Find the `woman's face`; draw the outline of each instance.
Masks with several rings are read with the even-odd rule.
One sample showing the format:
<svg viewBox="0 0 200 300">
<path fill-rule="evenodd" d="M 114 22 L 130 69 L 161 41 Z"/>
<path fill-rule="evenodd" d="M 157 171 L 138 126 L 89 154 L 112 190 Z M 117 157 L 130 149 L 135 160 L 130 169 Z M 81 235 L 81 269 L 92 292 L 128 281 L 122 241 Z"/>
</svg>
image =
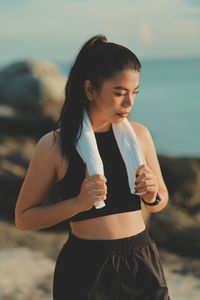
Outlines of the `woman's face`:
<svg viewBox="0 0 200 300">
<path fill-rule="evenodd" d="M 85 81 L 85 90 L 87 97 L 89 101 L 89 114 L 94 131 L 107 131 L 112 123 L 116 123 L 121 121 L 128 116 L 136 98 L 136 94 L 137 94 L 139 90 L 139 86 L 140 72 L 133 70 L 126 70 L 118 73 L 110 79 L 103 82 L 100 89 L 98 91 L 93 88 L 90 81 L 88 80 Z"/>
</svg>

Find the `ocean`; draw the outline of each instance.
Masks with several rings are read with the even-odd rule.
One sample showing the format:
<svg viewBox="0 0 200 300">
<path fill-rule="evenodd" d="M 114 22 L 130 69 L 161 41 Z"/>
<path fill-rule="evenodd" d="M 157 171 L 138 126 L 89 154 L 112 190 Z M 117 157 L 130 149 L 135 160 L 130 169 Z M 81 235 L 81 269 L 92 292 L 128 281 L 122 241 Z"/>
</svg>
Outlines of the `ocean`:
<svg viewBox="0 0 200 300">
<path fill-rule="evenodd" d="M 200 59 L 179 59 L 157 60 L 141 60 L 142 65 L 142 69 L 140 86 L 140 90 L 129 118 L 145 125 L 150 131 L 158 154 L 163 155 L 181 157 L 200 157 L 200 68 Z M 66 65 L 62 63 L 59 65 L 62 72 L 67 75 L 69 71 L 70 65 Z"/>
<path fill-rule="evenodd" d="M 181 157 L 195 157 L 200 158 L 200 69 L 200 58 L 188 58 L 186 59 L 144 60 L 140 59 L 142 66 L 140 90 L 129 118 L 130 120 L 134 120 L 146 126 L 150 131 L 158 154 L 163 155 Z M 55 62 L 58 66 L 61 72 L 66 76 L 68 75 L 72 62 Z"/>
</svg>

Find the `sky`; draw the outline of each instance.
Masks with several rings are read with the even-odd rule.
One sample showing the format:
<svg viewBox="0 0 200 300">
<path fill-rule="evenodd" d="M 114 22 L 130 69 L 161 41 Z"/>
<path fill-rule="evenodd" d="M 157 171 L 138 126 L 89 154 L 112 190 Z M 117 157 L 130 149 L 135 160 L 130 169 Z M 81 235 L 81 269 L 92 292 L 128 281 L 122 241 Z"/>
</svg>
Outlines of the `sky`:
<svg viewBox="0 0 200 300">
<path fill-rule="evenodd" d="M 133 51 L 140 57 L 149 59 L 193 57 L 200 57 L 200 0 L 125 0 L 121 1 L 113 0 L 41 0 L 0 0 L 0 64 L 23 59 L 46 59 L 60 62 L 73 60 L 84 42 L 92 36 L 98 34 L 105 34 L 108 40 L 117 43 L 122 44 Z"/>
</svg>

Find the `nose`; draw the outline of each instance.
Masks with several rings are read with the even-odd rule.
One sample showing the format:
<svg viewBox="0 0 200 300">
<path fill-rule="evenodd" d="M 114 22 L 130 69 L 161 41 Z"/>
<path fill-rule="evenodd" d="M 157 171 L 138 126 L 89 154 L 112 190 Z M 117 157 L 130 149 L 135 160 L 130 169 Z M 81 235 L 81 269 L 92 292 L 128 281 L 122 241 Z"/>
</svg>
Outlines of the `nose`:
<svg viewBox="0 0 200 300">
<path fill-rule="evenodd" d="M 126 107 L 131 107 L 133 103 L 133 97 L 131 95 L 127 95 L 124 99 L 122 105 L 123 107 L 128 108 Z"/>
</svg>

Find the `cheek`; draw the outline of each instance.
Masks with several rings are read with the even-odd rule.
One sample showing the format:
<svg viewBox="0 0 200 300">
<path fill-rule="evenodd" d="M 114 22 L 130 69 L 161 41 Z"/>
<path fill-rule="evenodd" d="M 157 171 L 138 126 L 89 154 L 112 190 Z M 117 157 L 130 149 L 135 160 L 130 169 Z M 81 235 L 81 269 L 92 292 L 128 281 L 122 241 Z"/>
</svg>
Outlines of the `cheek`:
<svg viewBox="0 0 200 300">
<path fill-rule="evenodd" d="M 121 104 L 121 100 L 114 95 L 107 92 L 108 93 L 102 93 L 98 99 L 96 99 L 96 107 L 102 111 L 106 114 L 109 114 L 110 111 L 114 109 L 118 109 Z"/>
<path fill-rule="evenodd" d="M 110 97 L 106 95 L 106 96 L 101 98 L 100 100 L 99 98 L 98 105 L 100 106 L 105 110 L 109 108 L 112 108 L 115 104 L 115 102 L 112 97 Z"/>
<path fill-rule="evenodd" d="M 108 110 L 112 111 L 110 110 L 115 110 L 120 106 L 120 102 L 115 100 L 116 99 L 111 98 L 109 99 L 108 100 L 105 104 L 104 106 L 106 111 L 107 110 L 108 112 Z"/>
</svg>

